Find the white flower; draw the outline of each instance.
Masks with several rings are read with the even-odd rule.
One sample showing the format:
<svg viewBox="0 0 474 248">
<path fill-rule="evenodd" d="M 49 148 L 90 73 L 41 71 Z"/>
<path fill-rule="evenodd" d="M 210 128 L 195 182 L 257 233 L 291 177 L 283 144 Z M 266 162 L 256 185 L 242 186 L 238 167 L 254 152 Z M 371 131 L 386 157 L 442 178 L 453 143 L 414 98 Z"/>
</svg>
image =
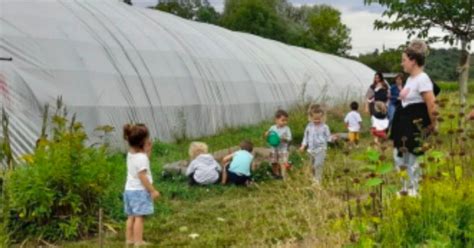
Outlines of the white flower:
<svg viewBox="0 0 474 248">
<path fill-rule="evenodd" d="M 190 238 L 195 239 L 199 237 L 199 234 L 195 233 L 193 233 L 189 235 Z"/>
</svg>

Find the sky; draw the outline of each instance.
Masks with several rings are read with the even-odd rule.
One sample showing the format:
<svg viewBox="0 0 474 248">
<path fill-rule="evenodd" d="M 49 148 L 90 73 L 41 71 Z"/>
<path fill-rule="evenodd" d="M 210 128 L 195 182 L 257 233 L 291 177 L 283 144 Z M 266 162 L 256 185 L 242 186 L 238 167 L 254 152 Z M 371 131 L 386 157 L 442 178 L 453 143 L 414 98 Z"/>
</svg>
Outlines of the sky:
<svg viewBox="0 0 474 248">
<path fill-rule="evenodd" d="M 382 50 L 384 48 L 395 48 L 402 44 L 406 43 L 407 39 L 407 34 L 403 31 L 373 30 L 373 24 L 376 19 L 380 19 L 384 9 L 380 6 L 374 5 L 368 6 L 364 5 L 364 0 L 289 0 L 294 6 L 321 4 L 328 4 L 340 10 L 342 14 L 341 17 L 343 23 L 351 29 L 352 46 L 351 55 L 357 55 L 363 53 L 372 52 L 376 49 Z M 133 0 L 134 6 L 144 7 L 156 5 L 157 0 Z M 222 11 L 224 6 L 224 0 L 209 0 L 209 1 L 217 11 Z M 433 44 L 432 47 L 448 47 L 447 45 L 440 43 L 436 44 Z M 442 30 L 435 30 L 432 34 L 441 34 Z"/>
</svg>

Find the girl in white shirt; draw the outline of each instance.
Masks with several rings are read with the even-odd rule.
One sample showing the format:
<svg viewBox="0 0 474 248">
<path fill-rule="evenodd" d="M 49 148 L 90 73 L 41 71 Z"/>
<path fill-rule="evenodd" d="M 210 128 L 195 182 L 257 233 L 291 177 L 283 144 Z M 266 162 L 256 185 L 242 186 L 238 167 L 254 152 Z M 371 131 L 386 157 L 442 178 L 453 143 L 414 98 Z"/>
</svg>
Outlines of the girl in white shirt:
<svg viewBox="0 0 474 248">
<path fill-rule="evenodd" d="M 152 144 L 149 135 L 148 128 L 142 124 L 131 125 L 133 124 L 128 124 L 124 126 L 124 139 L 129 143 L 129 150 L 127 156 L 127 178 L 124 195 L 124 208 L 125 212 L 128 217 L 126 224 L 126 239 L 127 245 L 141 246 L 149 244 L 143 241 L 143 232 L 144 216 L 151 215 L 154 211 L 153 200 L 157 199 L 160 194 L 153 186 L 153 182 L 150 169 L 150 162 L 149 158 L 151 154 Z"/>
<path fill-rule="evenodd" d="M 375 145 L 376 144 L 380 144 L 380 139 L 385 140 L 387 137 L 387 131 L 389 126 L 389 122 L 386 103 L 382 102 L 376 102 L 374 106 L 374 113 L 371 118 L 372 127 L 371 128 L 371 132 L 374 138 Z"/>
</svg>

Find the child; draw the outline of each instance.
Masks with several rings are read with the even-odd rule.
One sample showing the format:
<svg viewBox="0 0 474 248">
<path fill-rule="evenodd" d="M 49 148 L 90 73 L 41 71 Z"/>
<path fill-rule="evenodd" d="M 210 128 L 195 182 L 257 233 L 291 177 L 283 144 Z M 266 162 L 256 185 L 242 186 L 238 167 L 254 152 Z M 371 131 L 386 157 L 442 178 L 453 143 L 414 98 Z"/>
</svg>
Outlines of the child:
<svg viewBox="0 0 474 248">
<path fill-rule="evenodd" d="M 272 169 L 274 177 L 278 179 L 282 179 L 282 175 L 285 175 L 288 159 L 288 147 L 289 143 L 292 139 L 291 129 L 287 125 L 289 116 L 287 112 L 283 110 L 278 110 L 275 114 L 275 125 L 271 126 L 269 130 L 265 134 L 267 137 L 271 131 L 277 133 L 280 138 L 281 142 L 278 147 L 272 147 L 271 156 L 270 154 L 271 159 Z"/>
<path fill-rule="evenodd" d="M 311 157 L 312 164 L 313 168 L 314 179 L 315 183 L 320 183 L 322 179 L 323 167 L 327 149 L 327 143 L 331 141 L 332 139 L 329 127 L 325 124 L 323 120 L 324 116 L 324 111 L 319 108 L 314 108 L 309 111 L 309 116 L 310 122 L 307 126 L 304 133 L 304 137 L 300 149 L 302 151 L 307 150 Z"/>
<path fill-rule="evenodd" d="M 308 109 L 307 113 L 308 117 L 308 121 L 311 122 L 311 120 L 310 116 L 312 112 L 317 111 L 322 109 L 321 105 L 319 104 L 311 104 Z"/>
<path fill-rule="evenodd" d="M 386 139 L 387 137 L 387 130 L 389 126 L 389 121 L 387 111 L 387 107 L 385 103 L 384 102 L 376 101 L 374 107 L 374 114 L 371 118 L 372 125 L 371 132 L 374 137 L 374 140 L 375 144 L 380 144 L 379 139 Z"/>
<path fill-rule="evenodd" d="M 344 120 L 345 123 L 349 133 L 348 134 L 348 138 L 351 145 L 358 145 L 360 137 L 360 135 L 359 135 L 362 123 L 362 119 L 361 116 L 358 111 L 359 105 L 357 102 L 352 102 L 350 105 L 351 110 L 346 116 Z"/>
<path fill-rule="evenodd" d="M 144 216 L 151 215 L 154 211 L 153 201 L 161 195 L 153 186 L 153 182 L 150 169 L 150 163 L 149 158 L 151 154 L 152 144 L 149 135 L 148 128 L 142 124 L 128 124 L 124 126 L 124 139 L 129 143 L 129 150 L 127 156 L 127 178 L 124 195 L 124 206 L 125 212 L 128 217 L 126 224 L 126 233 L 127 245 L 141 246 L 149 244 L 143 241 L 143 232 Z"/>
<path fill-rule="evenodd" d="M 217 162 L 212 155 L 208 154 L 208 147 L 205 143 L 199 142 L 192 142 L 189 149 L 189 154 L 192 161 L 189 165 L 186 171 L 186 176 L 189 176 L 189 185 L 205 185 L 214 184 L 219 181 L 220 177 L 221 166 Z"/>
<path fill-rule="evenodd" d="M 236 185 L 249 185 L 251 181 L 251 170 L 253 159 L 252 150 L 253 152 L 253 144 L 249 141 L 241 141 L 240 148 L 242 149 L 238 151 L 223 158 L 223 162 L 224 168 L 222 171 L 222 184 L 229 182 Z M 230 165 L 228 164 L 230 161 Z"/>
</svg>

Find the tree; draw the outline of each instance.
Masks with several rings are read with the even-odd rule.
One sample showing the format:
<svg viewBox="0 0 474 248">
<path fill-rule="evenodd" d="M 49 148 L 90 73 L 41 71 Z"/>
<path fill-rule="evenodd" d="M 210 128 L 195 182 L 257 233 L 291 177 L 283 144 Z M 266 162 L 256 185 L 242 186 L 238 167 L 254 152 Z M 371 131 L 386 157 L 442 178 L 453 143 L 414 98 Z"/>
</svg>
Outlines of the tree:
<svg viewBox="0 0 474 248">
<path fill-rule="evenodd" d="M 169 0 L 167 1 L 159 2 L 155 7 L 155 9 L 173 14 L 181 17 L 187 19 L 214 24 L 218 24 L 220 16 L 218 12 L 213 8 L 207 0 Z"/>
<path fill-rule="evenodd" d="M 163 0 L 154 8 L 156 9 L 174 14 L 187 19 L 214 24 L 236 31 L 245 32 L 293 45 L 329 53 L 340 55 L 345 55 L 350 48 L 350 31 L 341 21 L 341 14 L 338 10 L 326 5 L 321 5 L 297 7 L 292 6 L 287 0 L 226 0 L 223 14 L 221 15 L 209 4 L 208 0 Z"/>
<path fill-rule="evenodd" d="M 409 38 L 416 35 L 420 38 L 427 38 L 429 42 L 440 41 L 453 45 L 455 41 L 459 41 L 461 45 L 461 54 L 459 62 L 459 69 L 460 98 L 461 104 L 465 106 L 468 92 L 467 82 L 468 82 L 470 62 L 470 44 L 474 36 L 473 12 L 474 4 L 474 0 L 460 0 L 456 1 L 446 0 L 363 0 L 368 5 L 375 3 L 387 8 L 381 15 L 393 19 L 389 20 L 376 20 L 373 26 L 377 29 L 402 30 L 406 30 Z M 429 31 L 434 28 L 440 28 L 447 32 L 443 37 L 430 36 Z"/>
<path fill-rule="evenodd" d="M 426 65 L 426 71 L 434 80 L 438 80 L 455 81 L 459 78 L 459 74 L 456 66 L 460 59 L 460 50 L 456 48 L 452 48 L 448 49 L 430 49 L 429 56 Z M 469 72 L 469 77 L 474 76 L 474 70 L 471 69 Z M 474 61 L 471 61 L 471 65 Z"/>
<path fill-rule="evenodd" d="M 129 5 L 133 5 L 132 0 L 123 0 L 123 2 Z"/>
<path fill-rule="evenodd" d="M 213 24 L 218 24 L 220 18 L 220 14 L 211 6 L 202 6 L 196 11 L 195 15 L 195 19 L 196 21 L 208 23 Z"/>
<path fill-rule="evenodd" d="M 241 31 L 284 42 L 286 41 L 286 26 L 283 18 L 277 13 L 277 1 L 273 0 L 261 0 L 257 1 L 253 0 L 227 0 L 225 3 L 225 9 L 221 21 L 221 25 L 235 31 Z"/>
<path fill-rule="evenodd" d="M 390 72 L 395 73 L 401 72 L 400 56 L 401 50 L 399 49 L 390 49 L 379 53 L 377 49 L 374 52 L 361 55 L 357 58 L 359 61 L 374 69 L 374 70 L 386 73 Z"/>
<path fill-rule="evenodd" d="M 341 22 L 341 14 L 338 10 L 326 5 L 322 5 L 306 6 L 298 7 L 288 6 L 289 10 L 287 12 L 288 18 L 298 24 L 302 32 L 294 44 L 297 45 L 316 50 L 344 56 L 351 48 L 350 29 Z"/>
<path fill-rule="evenodd" d="M 166 2 L 160 2 L 156 5 L 155 9 L 173 14 L 181 17 L 187 19 L 192 19 L 194 15 L 192 7 L 189 3 L 184 3 L 176 1 L 168 1 Z"/>
</svg>

